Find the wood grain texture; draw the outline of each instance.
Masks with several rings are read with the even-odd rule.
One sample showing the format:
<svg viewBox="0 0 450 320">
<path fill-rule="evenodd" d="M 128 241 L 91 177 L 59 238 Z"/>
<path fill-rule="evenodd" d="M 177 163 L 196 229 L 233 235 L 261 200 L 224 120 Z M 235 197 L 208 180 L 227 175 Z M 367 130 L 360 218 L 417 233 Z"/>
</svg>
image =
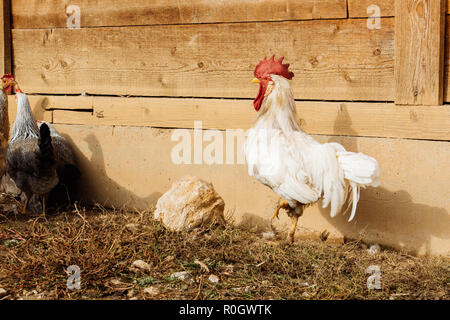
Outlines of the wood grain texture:
<svg viewBox="0 0 450 320">
<path fill-rule="evenodd" d="M 349 17 L 355 18 L 358 17 L 365 17 L 372 16 L 372 11 L 368 12 L 368 8 L 373 5 L 380 7 L 380 16 L 385 17 L 391 17 L 395 15 L 395 11 L 394 4 L 397 1 L 395 0 L 348 0 L 348 5 Z"/>
<path fill-rule="evenodd" d="M 268 21 L 317 19 L 346 18 L 346 0 L 255 0 L 153 0 L 125 0 L 81 0 L 77 1 L 65 0 L 13 0 L 12 8 L 14 28 L 53 28 L 58 27 L 65 28 L 68 16 L 66 9 L 68 5 L 79 5 L 81 12 L 81 27 L 119 26 L 167 24 L 181 24 L 227 22 Z"/>
<path fill-rule="evenodd" d="M 380 8 L 381 16 L 384 17 L 390 17 L 395 16 L 395 2 L 398 2 L 398 0 L 348 0 L 348 5 L 349 17 L 355 18 L 362 17 L 367 17 L 372 15 L 372 13 L 368 14 L 367 9 L 369 6 L 374 5 L 378 6 Z M 445 0 L 447 3 L 447 7 L 446 12 L 450 14 L 450 0 Z"/>
<path fill-rule="evenodd" d="M 138 98 L 119 98 L 93 97 L 93 113 L 85 112 L 76 112 L 68 110 L 53 110 L 53 119 L 54 123 L 69 124 L 139 126 L 170 128 L 194 128 L 194 121 L 202 121 L 203 129 L 241 129 L 246 130 L 250 127 L 255 116 L 251 101 L 245 100 L 211 99 Z M 297 101 L 297 111 L 303 129 L 310 134 L 320 134 L 354 136 L 387 137 L 417 139 L 450 140 L 450 108 L 443 106 L 426 107 L 422 106 L 396 106 L 391 103 L 350 103 Z M 73 102 L 68 99 L 67 104 L 72 106 Z"/>
<path fill-rule="evenodd" d="M 46 110 L 48 111 L 56 109 L 75 110 L 81 110 L 92 111 L 94 107 L 93 96 L 66 96 L 34 95 L 27 95 L 31 106 L 36 110 Z M 16 106 L 15 96 L 13 95 L 8 96 L 9 105 Z"/>
<path fill-rule="evenodd" d="M 31 93 L 66 94 L 86 92 L 96 94 L 151 96 L 254 98 L 258 89 L 250 83 L 255 65 L 266 55 L 285 56 L 295 74 L 292 84 L 297 99 L 344 100 L 369 100 L 394 101 L 393 61 L 394 51 L 394 22 L 392 18 L 384 18 L 381 30 L 369 30 L 364 20 L 321 20 L 289 22 L 216 24 L 136 27 L 38 30 L 34 29 L 13 31 L 15 73 L 25 91 Z"/>
<path fill-rule="evenodd" d="M 12 69 L 11 68 L 12 57 L 11 56 L 11 49 L 12 45 L 11 40 L 11 23 L 10 18 L 11 12 L 10 1 L 1 1 L 0 4 L 0 72 L 0 76 L 6 73 L 10 73 Z"/>
<path fill-rule="evenodd" d="M 402 0 L 395 2 L 396 15 L 395 20 L 395 100 L 396 104 L 415 105 L 437 105 L 443 103 L 443 93 L 444 81 L 443 74 L 444 68 L 445 0 Z"/>
<path fill-rule="evenodd" d="M 59 99 L 59 97 L 48 97 L 40 96 L 30 97 L 29 95 L 29 100 L 31 109 L 36 120 L 39 120 L 51 122 L 53 121 L 53 111 L 45 109 L 48 105 L 48 101 L 54 99 Z M 8 104 L 9 106 L 8 111 L 10 124 L 11 124 L 10 128 L 12 131 L 12 125 L 16 119 L 17 111 L 17 105 L 16 100 L 14 95 L 10 95 L 8 98 Z M 67 104 L 70 105 L 70 103 Z"/>
<path fill-rule="evenodd" d="M 444 91 L 444 101 L 446 102 L 450 102 L 450 84 L 449 86 L 450 80 L 450 16 L 446 16 L 446 30 L 445 53 L 445 58 L 444 65 L 445 63 L 444 72 L 444 80 L 445 84 Z"/>
</svg>

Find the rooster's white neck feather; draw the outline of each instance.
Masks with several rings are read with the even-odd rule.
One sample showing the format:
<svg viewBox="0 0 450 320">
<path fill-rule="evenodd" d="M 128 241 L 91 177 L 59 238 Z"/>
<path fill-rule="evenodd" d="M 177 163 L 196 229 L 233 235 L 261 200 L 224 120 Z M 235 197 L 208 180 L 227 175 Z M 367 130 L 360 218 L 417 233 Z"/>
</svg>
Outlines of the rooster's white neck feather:
<svg viewBox="0 0 450 320">
<path fill-rule="evenodd" d="M 289 131 L 296 130 L 301 131 L 297 121 L 297 116 L 295 106 L 295 101 L 288 80 L 283 77 L 276 75 L 270 75 L 274 84 L 270 84 L 267 90 L 272 90 L 263 101 L 261 108 L 258 112 L 256 119 L 256 122 L 262 122 L 269 129 L 279 129 L 283 131 Z"/>
</svg>

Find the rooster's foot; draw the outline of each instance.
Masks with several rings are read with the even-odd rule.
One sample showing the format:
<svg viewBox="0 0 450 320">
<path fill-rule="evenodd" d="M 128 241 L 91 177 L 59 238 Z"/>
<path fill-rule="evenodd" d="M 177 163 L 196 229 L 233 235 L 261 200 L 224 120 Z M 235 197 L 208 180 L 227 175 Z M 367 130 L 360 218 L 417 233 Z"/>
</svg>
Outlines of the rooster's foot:
<svg viewBox="0 0 450 320">
<path fill-rule="evenodd" d="M 279 218 L 279 213 L 280 209 L 289 210 L 290 208 L 289 204 L 284 200 L 282 199 L 280 199 L 276 209 L 271 219 L 271 222 L 276 218 L 280 219 Z"/>
</svg>

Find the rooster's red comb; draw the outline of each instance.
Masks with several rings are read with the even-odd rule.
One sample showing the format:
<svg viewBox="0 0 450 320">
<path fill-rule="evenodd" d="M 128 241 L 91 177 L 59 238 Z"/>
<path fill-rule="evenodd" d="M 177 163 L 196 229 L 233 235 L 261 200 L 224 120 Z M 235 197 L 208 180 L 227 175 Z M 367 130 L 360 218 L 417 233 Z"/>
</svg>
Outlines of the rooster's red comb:
<svg viewBox="0 0 450 320">
<path fill-rule="evenodd" d="M 5 79 L 6 78 L 10 79 L 14 79 L 13 75 L 10 73 L 6 74 L 4 74 L 0 79 Z"/>
<path fill-rule="evenodd" d="M 289 71 L 290 64 L 282 64 L 284 57 L 282 57 L 277 60 L 274 59 L 276 55 L 273 55 L 270 59 L 264 58 L 256 67 L 254 72 L 254 76 L 259 79 L 263 77 L 263 76 L 267 76 L 271 74 L 274 74 L 282 76 L 290 80 L 294 77 L 294 73 Z"/>
</svg>

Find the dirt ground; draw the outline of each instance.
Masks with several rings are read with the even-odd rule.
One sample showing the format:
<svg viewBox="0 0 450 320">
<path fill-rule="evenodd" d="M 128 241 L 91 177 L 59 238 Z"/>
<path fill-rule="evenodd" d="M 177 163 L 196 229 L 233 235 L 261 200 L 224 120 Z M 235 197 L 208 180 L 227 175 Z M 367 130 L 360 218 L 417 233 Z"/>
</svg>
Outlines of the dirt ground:
<svg viewBox="0 0 450 320">
<path fill-rule="evenodd" d="M 22 206 L 11 198 L 1 194 L 0 199 L 0 299 L 450 299 L 450 259 L 443 257 L 417 257 L 382 247 L 379 253 L 370 254 L 368 246 L 360 241 L 341 242 L 329 240 L 324 242 L 316 238 L 298 240 L 291 245 L 280 239 L 266 240 L 261 234 L 228 225 L 214 227 L 182 233 L 169 231 L 160 223 L 152 219 L 151 210 L 144 212 L 126 212 L 122 210 L 106 209 L 100 206 L 86 208 L 79 206 L 58 213 L 50 212 L 45 218 L 39 215 L 25 215 L 14 213 Z M 81 289 L 69 289 L 67 268 L 72 265 L 79 266 Z M 377 275 L 365 272 L 370 268 L 379 269 L 380 289 L 368 289 L 367 282 Z"/>
</svg>

